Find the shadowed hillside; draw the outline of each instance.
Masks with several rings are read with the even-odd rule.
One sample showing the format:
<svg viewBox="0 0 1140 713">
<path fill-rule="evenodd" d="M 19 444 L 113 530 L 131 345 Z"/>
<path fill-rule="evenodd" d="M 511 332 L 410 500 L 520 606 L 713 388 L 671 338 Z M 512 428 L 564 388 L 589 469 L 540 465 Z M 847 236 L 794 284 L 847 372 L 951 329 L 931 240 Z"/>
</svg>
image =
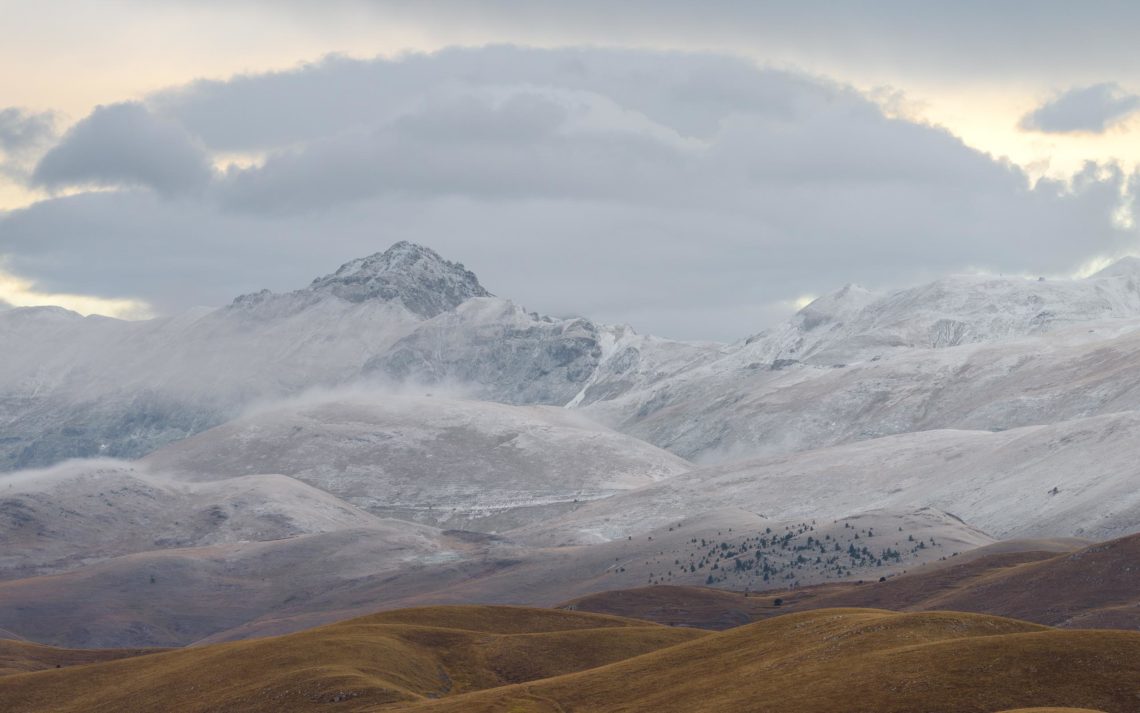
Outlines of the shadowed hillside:
<svg viewBox="0 0 1140 713">
<path fill-rule="evenodd" d="M 668 624 L 723 629 L 779 614 L 833 607 L 863 607 L 902 611 L 955 610 L 1011 617 L 1038 623 L 1069 628 L 1106 628 L 1135 630 L 1140 626 L 1140 534 L 1057 554 L 1037 547 L 1065 547 L 1066 543 L 1028 541 L 1020 545 L 1006 542 L 879 582 L 829 584 L 795 589 L 752 592 L 751 596 L 701 587 L 650 587 L 591 594 L 563 604 L 563 608 L 644 619 Z"/>
<path fill-rule="evenodd" d="M 1013 555 L 992 555 L 958 567 L 947 567 L 905 576 L 860 588 L 852 588 L 823 596 L 809 603 L 808 607 L 867 606 L 909 610 L 945 609 L 989 613 L 1063 627 L 1140 629 L 1140 542 L 1138 534 L 1033 562 L 1016 562 Z"/>
</svg>

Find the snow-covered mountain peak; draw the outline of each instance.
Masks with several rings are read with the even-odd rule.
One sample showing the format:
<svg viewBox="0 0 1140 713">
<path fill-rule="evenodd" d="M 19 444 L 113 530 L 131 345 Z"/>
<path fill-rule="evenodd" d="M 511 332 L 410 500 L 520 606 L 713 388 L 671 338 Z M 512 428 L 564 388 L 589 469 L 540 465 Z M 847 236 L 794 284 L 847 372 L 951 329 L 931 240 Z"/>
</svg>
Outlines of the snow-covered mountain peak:
<svg viewBox="0 0 1140 713">
<path fill-rule="evenodd" d="M 1089 279 L 1107 278 L 1114 277 L 1129 277 L 1131 278 L 1140 277 L 1140 257 L 1132 256 L 1126 256 L 1117 260 L 1110 265 L 1091 275 Z"/>
<path fill-rule="evenodd" d="M 361 302 L 372 299 L 400 302 L 412 312 L 424 318 L 430 318 L 456 307 L 471 298 L 491 296 L 482 286 L 475 275 L 461 264 L 448 261 L 429 248 L 401 240 L 386 251 L 345 263 L 334 273 L 316 279 L 307 290 L 313 292 L 331 294 L 350 302 Z"/>
<path fill-rule="evenodd" d="M 771 361 L 777 358 L 799 359 L 834 332 L 841 331 L 847 322 L 857 319 L 866 307 L 882 299 L 883 295 L 866 289 L 853 283 L 849 283 L 840 289 L 816 299 L 801 309 L 785 323 L 751 336 L 744 343 L 751 346 L 749 358 Z"/>
<path fill-rule="evenodd" d="M 881 294 L 873 292 L 853 283 L 849 283 L 837 291 L 816 299 L 801 309 L 797 314 L 798 320 L 803 329 L 810 330 L 827 323 L 845 320 L 855 315 L 869 304 L 882 297 Z"/>
<path fill-rule="evenodd" d="M 231 308 L 255 313 L 262 317 L 280 317 L 294 314 L 326 301 L 330 297 L 340 301 L 357 304 L 378 302 L 400 307 L 419 319 L 429 319 L 454 309 L 469 299 L 492 296 L 479 282 L 477 277 L 461 264 L 445 260 L 439 254 L 427 247 L 401 240 L 383 252 L 356 259 L 342 265 L 333 273 L 317 278 L 306 288 L 283 294 L 265 290 L 240 296 L 233 301 Z"/>
<path fill-rule="evenodd" d="M 18 307 L 0 310 L 0 318 L 10 323 L 37 321 L 62 321 L 81 320 L 83 315 L 59 306 L 31 306 L 29 307 Z"/>
</svg>

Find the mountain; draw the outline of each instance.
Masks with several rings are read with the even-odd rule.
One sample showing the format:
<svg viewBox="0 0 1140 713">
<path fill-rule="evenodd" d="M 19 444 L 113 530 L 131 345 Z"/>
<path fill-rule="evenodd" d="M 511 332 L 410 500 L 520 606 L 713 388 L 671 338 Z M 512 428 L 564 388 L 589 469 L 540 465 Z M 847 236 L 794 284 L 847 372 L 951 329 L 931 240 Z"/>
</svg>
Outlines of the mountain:
<svg viewBox="0 0 1140 713">
<path fill-rule="evenodd" d="M 619 392 L 680 371 L 718 352 L 715 346 L 691 345 L 639 337 L 626 327 L 602 327 L 584 319 L 558 320 L 542 317 L 489 294 L 470 271 L 421 246 L 399 242 L 385 252 L 350 262 L 305 288 L 280 295 L 266 291 L 240 296 L 227 307 L 141 322 L 82 316 L 56 308 L 31 308 L 0 311 L 0 405 L 0 470 L 41 467 L 75 456 L 133 458 L 236 417 L 251 404 L 344 384 L 406 382 L 458 386 L 477 397 L 510 403 L 566 404 L 591 387 L 591 398 Z"/>
<path fill-rule="evenodd" d="M 357 303 L 373 300 L 397 302 L 414 314 L 426 319 L 456 308 L 468 299 L 492 296 L 482 286 L 475 275 L 460 264 L 444 260 L 435 252 L 425 247 L 402 241 L 395 244 L 385 252 L 352 261 L 343 265 L 333 274 L 314 280 L 307 291 L 320 295 L 333 295 L 348 302 Z"/>
<path fill-rule="evenodd" d="M 683 372 L 720 354 L 720 345 L 691 344 L 638 335 L 629 327 L 599 325 L 582 318 L 558 320 L 529 313 L 514 303 L 495 299 L 474 299 L 431 319 L 364 365 L 363 375 L 412 384 L 457 386 L 477 398 L 516 404 L 582 405 L 608 399 Z"/>
<path fill-rule="evenodd" d="M 895 434 L 941 429 L 998 431 L 1023 426 L 1049 424 L 1096 415 L 1140 409 L 1140 391 L 1136 388 L 1140 358 L 1140 318 L 1121 318 L 1054 328 L 1047 332 L 944 347 L 901 347 L 858 361 L 826 364 L 780 360 L 769 363 L 754 361 L 750 345 L 739 347 L 729 355 L 613 399 L 585 407 L 592 418 L 697 462 L 713 463 L 808 450 Z"/>
<path fill-rule="evenodd" d="M 890 434 L 946 428 L 998 430 L 1140 408 L 1131 364 L 1140 363 L 1140 270 L 1127 259 L 1087 279 L 1059 281 L 962 275 L 883 295 L 850 285 L 807 306 L 789 321 L 733 345 L 693 344 L 640 335 L 628 327 L 601 325 L 584 318 L 552 319 L 489 293 L 471 272 L 423 247 L 399 242 L 387 251 L 347 263 L 302 289 L 280 294 L 264 291 L 239 297 L 227 307 L 141 323 L 86 317 L 48 307 L 0 312 L 0 341 L 9 346 L 0 357 L 0 470 L 45 466 L 70 457 L 135 457 L 233 419 L 254 403 L 352 384 L 397 384 L 419 390 L 457 392 L 485 401 L 574 407 L 607 425 L 692 460 L 712 462 L 811 449 Z"/>
<path fill-rule="evenodd" d="M 812 302 L 782 326 L 750 337 L 746 342 L 748 357 L 762 361 L 791 360 L 827 366 L 884 357 L 904 349 L 936 349 L 1046 333 L 1063 327 L 1110 319 L 1140 317 L 1140 270 L 1135 259 L 1126 258 L 1087 279 L 1055 280 L 959 275 L 887 294 L 875 294 L 852 284 Z"/>
</svg>

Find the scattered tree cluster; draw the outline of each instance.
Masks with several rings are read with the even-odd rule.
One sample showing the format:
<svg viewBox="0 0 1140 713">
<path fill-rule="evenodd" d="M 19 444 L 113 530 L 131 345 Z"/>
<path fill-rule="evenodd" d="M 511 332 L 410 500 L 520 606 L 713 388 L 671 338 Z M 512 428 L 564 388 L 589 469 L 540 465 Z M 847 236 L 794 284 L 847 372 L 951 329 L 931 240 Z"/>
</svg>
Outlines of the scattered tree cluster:
<svg viewBox="0 0 1140 713">
<path fill-rule="evenodd" d="M 905 533 L 902 525 L 885 535 L 871 527 L 861 527 L 848 521 L 822 532 L 814 520 L 748 533 L 718 532 L 716 537 L 691 537 L 680 547 L 658 550 L 653 557 L 637 562 L 624 562 L 618 557 L 609 571 L 622 574 L 644 569 L 644 584 L 701 584 L 734 589 L 792 587 L 808 582 L 866 578 L 871 580 L 880 579 L 883 569 L 894 571 L 911 559 L 933 559 L 926 550 L 943 547 L 932 537 L 920 537 Z M 681 531 L 682 524 L 668 527 L 669 532 Z"/>
</svg>

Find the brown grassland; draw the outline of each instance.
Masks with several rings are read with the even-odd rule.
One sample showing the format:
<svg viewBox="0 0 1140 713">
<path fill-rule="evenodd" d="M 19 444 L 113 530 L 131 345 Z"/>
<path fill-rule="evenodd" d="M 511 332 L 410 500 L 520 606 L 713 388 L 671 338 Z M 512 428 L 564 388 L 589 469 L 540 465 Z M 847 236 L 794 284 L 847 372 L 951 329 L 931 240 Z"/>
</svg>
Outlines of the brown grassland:
<svg viewBox="0 0 1140 713">
<path fill-rule="evenodd" d="M 158 652 L 162 649 L 64 649 L 20 641 L 0 639 L 0 676 L 114 660 Z"/>
<path fill-rule="evenodd" d="M 49 711 L 163 713 L 170 711 L 291 711 L 330 710 L 328 703 L 341 703 L 333 710 L 359 710 L 398 702 L 417 701 L 564 674 L 617 661 L 704 636 L 704 632 L 597 615 L 511 607 L 441 607 L 387 612 L 280 637 L 188 648 L 107 663 L 0 677 L 0 709 L 5 713 Z"/>
<path fill-rule="evenodd" d="M 472 606 L 438 607 L 392 611 L 280 637 L 188 648 L 124 659 L 0 677 L 0 706 L 5 712 L 310 711 L 442 711 L 522 713 L 586 713 L 595 711 L 832 713 L 862 711 L 881 713 L 986 713 L 1031 709 L 1133 713 L 1140 710 L 1140 632 L 1063 630 L 1005 618 L 956 612 L 897 613 L 862 609 L 832 609 L 788 614 L 718 633 L 667 627 L 635 620 L 560 610 Z"/>
</svg>

